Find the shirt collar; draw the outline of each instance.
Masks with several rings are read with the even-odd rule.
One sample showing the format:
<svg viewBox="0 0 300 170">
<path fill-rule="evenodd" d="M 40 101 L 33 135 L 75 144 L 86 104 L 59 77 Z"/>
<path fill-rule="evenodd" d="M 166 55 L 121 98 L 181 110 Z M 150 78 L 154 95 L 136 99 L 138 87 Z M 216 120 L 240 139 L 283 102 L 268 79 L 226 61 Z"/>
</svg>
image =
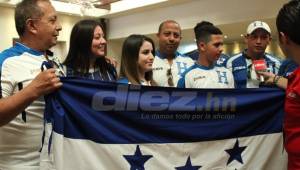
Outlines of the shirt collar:
<svg viewBox="0 0 300 170">
<path fill-rule="evenodd" d="M 19 42 L 16 42 L 15 47 L 18 51 L 30 53 L 30 54 L 38 56 L 45 54 L 41 52 L 33 49 L 29 47 L 28 47 L 25 45 Z"/>
<path fill-rule="evenodd" d="M 196 66 L 201 69 L 206 70 L 210 70 L 214 68 L 215 66 L 215 64 L 211 66 L 207 67 L 207 66 L 200 65 L 197 61 L 196 64 Z"/>
<path fill-rule="evenodd" d="M 160 58 L 163 59 L 165 59 L 167 57 L 158 50 L 156 50 L 155 55 Z M 180 53 L 176 51 L 174 55 L 175 57 L 176 59 L 176 57 L 182 55 Z"/>
<path fill-rule="evenodd" d="M 247 49 L 245 49 L 242 53 L 243 56 L 247 59 L 253 60 L 251 58 L 251 56 L 250 58 L 247 54 Z M 263 55 L 263 59 L 266 58 L 265 52 Z"/>
</svg>

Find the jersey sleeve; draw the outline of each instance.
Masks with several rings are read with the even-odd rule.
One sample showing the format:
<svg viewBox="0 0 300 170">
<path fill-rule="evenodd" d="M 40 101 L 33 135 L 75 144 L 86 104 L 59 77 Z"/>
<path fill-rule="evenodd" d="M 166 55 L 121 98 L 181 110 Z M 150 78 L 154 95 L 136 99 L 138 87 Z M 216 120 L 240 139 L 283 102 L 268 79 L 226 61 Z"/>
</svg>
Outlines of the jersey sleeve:
<svg viewBox="0 0 300 170">
<path fill-rule="evenodd" d="M 6 60 L 7 61 L 4 61 L 2 65 L 0 75 L 1 73 L 1 96 L 3 97 L 7 97 L 12 95 L 13 93 L 16 82 L 14 79 L 13 68 L 14 68 L 12 64 Z"/>
</svg>

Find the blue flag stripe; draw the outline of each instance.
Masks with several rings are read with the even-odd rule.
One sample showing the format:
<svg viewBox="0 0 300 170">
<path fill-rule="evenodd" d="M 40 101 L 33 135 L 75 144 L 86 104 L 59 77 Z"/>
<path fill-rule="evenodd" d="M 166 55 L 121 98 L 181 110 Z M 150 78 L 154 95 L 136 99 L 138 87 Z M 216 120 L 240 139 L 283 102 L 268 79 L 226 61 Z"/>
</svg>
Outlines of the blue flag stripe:
<svg viewBox="0 0 300 170">
<path fill-rule="evenodd" d="M 267 89 L 269 88 L 258 89 L 183 89 L 156 87 L 142 87 L 123 85 L 115 83 L 108 83 L 90 80 L 69 78 L 62 78 L 63 86 L 59 91 L 51 95 L 46 97 L 46 118 L 50 121 L 54 121 L 54 131 L 69 138 L 91 140 L 98 143 L 113 144 L 146 143 L 169 143 L 206 141 L 275 133 L 282 132 L 282 127 L 284 92 L 278 89 Z"/>
</svg>

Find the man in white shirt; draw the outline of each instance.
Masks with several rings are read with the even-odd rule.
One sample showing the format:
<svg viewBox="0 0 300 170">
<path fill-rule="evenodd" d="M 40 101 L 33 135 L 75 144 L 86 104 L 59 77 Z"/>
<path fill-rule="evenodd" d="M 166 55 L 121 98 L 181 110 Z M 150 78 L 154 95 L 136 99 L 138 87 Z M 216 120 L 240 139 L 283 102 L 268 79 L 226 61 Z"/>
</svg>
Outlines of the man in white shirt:
<svg viewBox="0 0 300 170">
<path fill-rule="evenodd" d="M 180 43 L 181 38 L 181 29 L 179 24 L 175 21 L 171 20 L 168 20 L 161 23 L 158 31 L 157 36 L 159 40 L 159 49 L 156 51 L 156 55 L 154 59 L 153 66 L 153 78 L 156 83 L 160 86 L 172 87 L 176 86 L 179 79 L 180 74 L 184 72 L 189 67 L 195 63 L 190 57 L 180 54 L 177 50 Z"/>
<path fill-rule="evenodd" d="M 194 29 L 195 35 L 197 42 L 197 46 L 201 57 L 198 58 L 197 62 L 183 73 L 176 87 L 185 88 L 234 88 L 234 82 L 232 74 L 229 70 L 224 67 L 216 64 L 223 50 L 223 36 L 221 30 L 216 27 L 210 22 L 203 21 L 197 24 Z"/>
<path fill-rule="evenodd" d="M 50 93 L 62 86 L 62 84 L 55 73 L 56 69 L 51 69 L 41 72 L 41 66 L 44 61 L 48 60 L 47 54 L 47 50 L 56 44 L 61 26 L 58 21 L 56 12 L 49 0 L 23 0 L 16 6 L 15 13 L 15 22 L 17 31 L 20 37 L 20 42 L 10 49 L 8 53 L 4 53 L 0 54 L 1 59 L 0 68 L 1 82 L 0 87 L 1 91 L 0 108 L 0 170 L 36 170 L 40 169 L 39 163 L 41 143 L 43 128 L 43 122 L 44 102 L 43 95 Z"/>
</svg>

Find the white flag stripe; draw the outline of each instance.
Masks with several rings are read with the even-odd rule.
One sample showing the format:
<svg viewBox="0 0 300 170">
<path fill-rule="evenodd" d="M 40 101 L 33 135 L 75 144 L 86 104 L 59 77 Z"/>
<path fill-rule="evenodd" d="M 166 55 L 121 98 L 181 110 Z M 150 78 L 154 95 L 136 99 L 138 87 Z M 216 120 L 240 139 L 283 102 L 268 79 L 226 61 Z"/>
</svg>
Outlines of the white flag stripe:
<svg viewBox="0 0 300 170">
<path fill-rule="evenodd" d="M 173 170 L 177 167 L 180 167 L 185 165 L 189 156 L 193 166 L 202 166 L 199 170 L 216 170 L 220 169 L 225 170 L 242 170 L 285 170 L 287 165 L 286 154 L 283 150 L 283 146 L 282 133 L 277 133 L 264 135 L 260 135 L 248 137 L 238 138 L 239 146 L 247 148 L 241 153 L 243 164 L 235 160 L 234 160 L 227 165 L 230 155 L 224 150 L 232 149 L 238 139 L 231 139 L 212 141 L 188 143 L 141 144 L 100 144 L 87 140 L 65 138 L 61 135 L 53 132 L 53 144 L 52 150 L 54 155 L 55 163 L 57 170 L 107 170 L 105 169 L 111 170 L 130 169 L 130 165 L 123 155 L 134 155 L 138 145 L 142 155 L 151 155 L 152 157 L 144 163 L 145 170 L 157 170 L 161 169 L 168 170 Z"/>
</svg>

